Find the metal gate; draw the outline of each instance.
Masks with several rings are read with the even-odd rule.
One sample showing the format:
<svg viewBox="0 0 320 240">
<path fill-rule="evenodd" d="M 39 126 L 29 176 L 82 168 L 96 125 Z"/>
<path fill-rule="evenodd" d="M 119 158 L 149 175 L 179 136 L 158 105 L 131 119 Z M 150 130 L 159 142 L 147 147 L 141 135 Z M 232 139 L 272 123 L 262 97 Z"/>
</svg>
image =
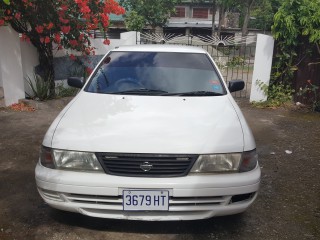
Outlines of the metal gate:
<svg viewBox="0 0 320 240">
<path fill-rule="evenodd" d="M 143 33 L 140 36 L 140 41 L 136 44 L 165 44 L 190 45 L 200 47 L 206 50 L 212 57 L 218 66 L 226 82 L 237 79 L 242 79 L 245 83 L 245 88 L 241 91 L 233 93 L 233 97 L 249 98 L 251 89 L 252 77 L 254 63 L 256 43 L 256 37 L 252 36 L 241 38 L 230 37 L 220 38 L 208 36 L 193 36 L 191 35 L 187 36 L 170 34 L 166 35 Z"/>
</svg>

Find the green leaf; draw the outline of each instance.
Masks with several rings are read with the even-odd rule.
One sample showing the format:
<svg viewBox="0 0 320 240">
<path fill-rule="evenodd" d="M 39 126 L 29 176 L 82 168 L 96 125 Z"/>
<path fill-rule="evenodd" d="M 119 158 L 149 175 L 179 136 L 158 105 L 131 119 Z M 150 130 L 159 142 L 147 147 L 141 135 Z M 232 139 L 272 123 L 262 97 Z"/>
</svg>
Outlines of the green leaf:
<svg viewBox="0 0 320 240">
<path fill-rule="evenodd" d="M 3 0 L 4 3 L 8 5 L 10 5 L 10 0 Z"/>
</svg>

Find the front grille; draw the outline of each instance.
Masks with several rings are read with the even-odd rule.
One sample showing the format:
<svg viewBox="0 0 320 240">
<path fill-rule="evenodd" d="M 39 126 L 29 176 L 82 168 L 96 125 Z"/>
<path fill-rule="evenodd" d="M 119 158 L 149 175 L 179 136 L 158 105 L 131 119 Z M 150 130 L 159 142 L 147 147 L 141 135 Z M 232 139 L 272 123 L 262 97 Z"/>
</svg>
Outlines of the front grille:
<svg viewBox="0 0 320 240">
<path fill-rule="evenodd" d="M 193 165 L 198 156 L 199 155 L 182 155 L 160 154 L 125 154 L 103 153 L 96 153 L 99 160 L 106 173 L 113 175 L 123 176 L 146 177 L 174 177 L 183 176 L 187 175 L 189 171 Z"/>
<path fill-rule="evenodd" d="M 181 211 L 186 207 L 191 208 L 187 211 L 194 211 L 202 209 L 209 209 L 215 206 L 222 205 L 226 205 L 230 200 L 231 196 L 218 196 L 196 197 L 174 197 L 170 196 L 169 199 L 169 207 L 170 211 Z M 107 209 L 114 210 L 123 210 L 123 201 L 122 196 L 115 196 L 93 195 L 76 194 L 70 193 L 65 193 L 64 195 L 68 201 L 76 203 L 85 204 L 97 205 L 106 207 Z"/>
</svg>

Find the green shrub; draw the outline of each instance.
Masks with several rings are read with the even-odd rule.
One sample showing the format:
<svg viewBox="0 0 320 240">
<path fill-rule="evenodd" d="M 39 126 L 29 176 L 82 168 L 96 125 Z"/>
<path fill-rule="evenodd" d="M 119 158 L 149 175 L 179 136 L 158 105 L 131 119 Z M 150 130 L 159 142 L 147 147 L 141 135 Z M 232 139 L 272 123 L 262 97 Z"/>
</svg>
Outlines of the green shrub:
<svg viewBox="0 0 320 240">
<path fill-rule="evenodd" d="M 78 89 L 77 88 L 69 87 L 64 87 L 63 83 L 58 83 L 56 87 L 56 97 L 70 97 L 74 96 L 78 93 Z"/>
<path fill-rule="evenodd" d="M 263 82 L 257 79 L 256 83 L 257 85 L 261 90 L 267 98 L 267 101 L 261 102 L 254 102 L 253 104 L 258 107 L 278 107 L 292 101 L 292 95 L 295 91 L 288 85 L 281 83 L 274 84 L 268 85 Z"/>
<path fill-rule="evenodd" d="M 36 74 L 34 74 L 34 81 L 28 76 L 26 79 L 26 80 L 32 91 L 32 96 L 28 96 L 31 97 L 33 99 L 43 101 L 47 100 L 51 98 L 50 93 L 50 83 L 49 81 L 45 81 L 40 75 Z"/>
<path fill-rule="evenodd" d="M 233 57 L 229 62 L 228 60 L 227 66 L 230 67 L 237 67 L 245 65 L 245 59 L 239 56 L 237 56 Z"/>
</svg>

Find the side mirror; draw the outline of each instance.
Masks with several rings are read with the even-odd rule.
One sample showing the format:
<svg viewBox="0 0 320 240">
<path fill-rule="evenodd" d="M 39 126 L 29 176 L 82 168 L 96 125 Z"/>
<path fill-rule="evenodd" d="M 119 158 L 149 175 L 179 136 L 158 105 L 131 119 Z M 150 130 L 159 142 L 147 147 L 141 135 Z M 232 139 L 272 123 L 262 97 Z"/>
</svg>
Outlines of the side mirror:
<svg viewBox="0 0 320 240">
<path fill-rule="evenodd" d="M 72 87 L 78 88 L 82 88 L 84 86 L 84 82 L 83 82 L 82 78 L 76 77 L 69 77 L 67 81 L 68 85 Z"/>
<path fill-rule="evenodd" d="M 232 92 L 239 91 L 244 89 L 245 84 L 243 80 L 231 80 L 230 82 L 229 80 L 228 87 L 229 91 Z"/>
</svg>

